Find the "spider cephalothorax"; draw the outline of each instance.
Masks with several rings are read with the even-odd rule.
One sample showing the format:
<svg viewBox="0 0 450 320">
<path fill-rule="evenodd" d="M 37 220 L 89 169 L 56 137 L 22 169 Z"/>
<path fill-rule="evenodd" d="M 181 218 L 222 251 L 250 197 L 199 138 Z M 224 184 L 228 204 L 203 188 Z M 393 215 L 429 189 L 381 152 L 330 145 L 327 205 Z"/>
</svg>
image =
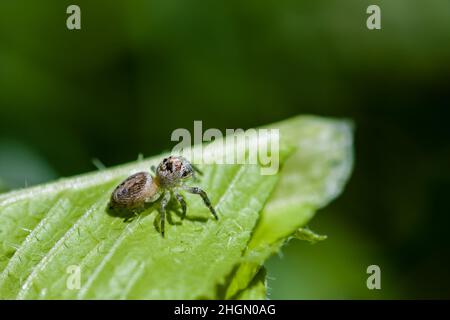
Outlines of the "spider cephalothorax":
<svg viewBox="0 0 450 320">
<path fill-rule="evenodd" d="M 139 172 L 130 176 L 115 188 L 111 196 L 109 207 L 113 209 L 128 210 L 134 212 L 145 208 L 145 205 L 156 201 L 160 201 L 161 217 L 161 232 L 164 237 L 166 207 L 173 195 L 181 206 L 184 218 L 186 211 L 186 203 L 183 196 L 178 192 L 181 190 L 200 195 L 206 205 L 214 217 L 219 219 L 205 191 L 198 187 L 192 187 L 185 185 L 186 180 L 195 177 L 195 171 L 201 172 L 184 158 L 179 156 L 170 156 L 162 161 L 155 170 L 153 167 L 152 170 L 155 174 L 155 178 L 146 172 Z"/>
<path fill-rule="evenodd" d="M 176 187 L 182 184 L 184 180 L 194 176 L 194 170 L 191 164 L 185 158 L 181 157 L 169 156 L 171 157 L 166 158 L 160 163 L 156 169 L 156 176 L 159 181 L 160 186 L 164 188 L 171 188 Z"/>
</svg>

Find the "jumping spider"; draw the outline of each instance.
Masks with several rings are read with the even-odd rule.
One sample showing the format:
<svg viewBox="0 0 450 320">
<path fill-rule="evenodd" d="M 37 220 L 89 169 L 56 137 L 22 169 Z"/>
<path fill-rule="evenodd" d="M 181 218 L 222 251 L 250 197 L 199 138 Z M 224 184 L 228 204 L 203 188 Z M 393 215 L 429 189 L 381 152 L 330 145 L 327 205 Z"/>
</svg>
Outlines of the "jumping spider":
<svg viewBox="0 0 450 320">
<path fill-rule="evenodd" d="M 156 169 L 152 167 L 155 177 L 146 172 L 139 172 L 130 176 L 115 188 L 111 196 L 109 207 L 111 209 L 127 210 L 135 213 L 145 208 L 145 205 L 159 201 L 161 214 L 161 233 L 164 238 L 166 207 L 173 195 L 181 206 L 183 218 L 186 214 L 186 203 L 184 198 L 179 192 L 179 190 L 184 190 L 190 193 L 200 195 L 204 203 L 208 208 L 214 217 L 218 219 L 216 212 L 211 203 L 205 191 L 198 187 L 194 187 L 186 186 L 185 183 L 189 178 L 195 178 L 195 172 L 202 173 L 187 160 L 180 156 L 170 156 L 162 161 Z"/>
</svg>

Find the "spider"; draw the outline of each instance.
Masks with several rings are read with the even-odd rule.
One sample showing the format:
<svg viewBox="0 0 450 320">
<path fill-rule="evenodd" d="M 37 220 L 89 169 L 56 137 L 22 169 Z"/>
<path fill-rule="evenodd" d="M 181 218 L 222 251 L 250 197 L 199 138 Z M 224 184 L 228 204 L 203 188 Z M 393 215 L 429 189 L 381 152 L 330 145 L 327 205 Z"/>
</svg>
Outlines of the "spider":
<svg viewBox="0 0 450 320">
<path fill-rule="evenodd" d="M 185 186 L 185 182 L 191 178 L 196 179 L 195 172 L 202 174 L 200 170 L 194 166 L 187 160 L 180 156 L 170 156 L 163 159 L 156 169 L 152 166 L 153 176 L 146 172 L 139 172 L 130 176 L 117 186 L 113 192 L 110 199 L 109 208 L 136 212 L 144 209 L 145 205 L 159 201 L 161 217 L 160 226 L 161 233 L 164 238 L 165 229 L 166 207 L 173 195 L 179 203 L 182 209 L 182 217 L 185 217 L 187 208 L 185 199 L 178 191 L 183 190 L 193 194 L 197 194 L 202 198 L 204 203 L 217 221 L 218 217 L 205 191 L 198 187 Z"/>
</svg>

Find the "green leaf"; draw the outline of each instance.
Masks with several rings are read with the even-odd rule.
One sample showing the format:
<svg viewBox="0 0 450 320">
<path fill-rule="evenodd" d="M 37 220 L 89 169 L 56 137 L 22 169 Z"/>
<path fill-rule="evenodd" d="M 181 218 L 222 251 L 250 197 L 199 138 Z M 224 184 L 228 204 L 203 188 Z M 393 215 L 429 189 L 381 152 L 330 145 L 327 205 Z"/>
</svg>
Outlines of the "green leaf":
<svg viewBox="0 0 450 320">
<path fill-rule="evenodd" d="M 280 128 L 281 144 L 296 145 L 296 150 L 282 168 L 280 180 L 275 190 L 261 214 L 261 217 L 250 242 L 244 255 L 243 262 L 236 270 L 225 296 L 227 298 L 231 298 L 246 288 L 265 260 L 272 254 L 278 251 L 289 236 L 308 223 L 318 209 L 322 208 L 341 193 L 345 184 L 349 177 L 353 166 L 353 152 L 352 125 L 348 122 L 307 116 L 295 118 L 292 122 L 288 121 L 274 124 L 269 127 Z"/>
<path fill-rule="evenodd" d="M 351 132 L 346 122 L 309 117 L 298 117 L 272 126 L 281 129 L 280 154 L 281 165 L 291 155 L 279 175 L 261 175 L 261 165 L 203 165 L 204 176 L 198 184 L 207 191 L 220 217 L 219 221 L 214 221 L 198 196 L 187 194 L 188 210 L 187 216 L 183 221 L 173 206 L 166 227 L 166 239 L 160 236 L 157 227 L 158 216 L 154 208 L 150 208 L 128 223 L 121 218 L 107 213 L 106 208 L 111 192 L 118 183 L 132 173 L 148 169 L 159 162 L 164 155 L 114 168 L 0 195 L 0 298 L 43 299 L 183 299 L 234 297 L 261 298 L 266 290 L 261 279 L 260 267 L 269 254 L 279 247 L 285 239 L 312 217 L 314 211 L 339 193 L 347 176 L 335 173 L 345 160 L 350 173 L 351 160 L 351 133 L 343 147 L 341 131 Z M 72 266 L 79 267 L 82 285 L 79 290 L 70 286 Z M 214 141 L 207 150 L 214 156 L 220 141 Z"/>
<path fill-rule="evenodd" d="M 261 268 L 254 278 L 252 280 L 248 287 L 237 296 L 237 299 L 242 300 L 265 300 L 267 295 L 266 272 L 265 268 Z"/>
<path fill-rule="evenodd" d="M 327 239 L 327 235 L 320 235 L 314 232 L 308 228 L 300 228 L 294 233 L 293 237 L 297 239 L 306 241 L 312 244 L 314 244 L 318 242 L 323 241 Z"/>
</svg>

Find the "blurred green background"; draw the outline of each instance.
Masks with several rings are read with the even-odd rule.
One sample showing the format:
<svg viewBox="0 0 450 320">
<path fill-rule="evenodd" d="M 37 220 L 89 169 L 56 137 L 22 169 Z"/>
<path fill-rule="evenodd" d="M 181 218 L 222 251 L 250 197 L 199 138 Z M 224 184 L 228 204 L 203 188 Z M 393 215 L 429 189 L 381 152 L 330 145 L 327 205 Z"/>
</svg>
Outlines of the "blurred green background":
<svg viewBox="0 0 450 320">
<path fill-rule="evenodd" d="M 249 128 L 281 120 L 297 114 L 312 114 L 353 119 L 356 127 L 356 163 L 353 175 L 343 195 L 315 217 L 310 226 L 316 232 L 328 235 L 328 240 L 315 245 L 294 240 L 267 263 L 270 299 L 354 298 L 450 298 L 450 242 L 449 238 L 450 156 L 450 2 L 446 0 L 417 0 L 373 1 L 357 0 L 199 1 L 159 0 L 97 1 L 3 0 L 0 4 L 0 192 L 94 170 L 96 159 L 109 166 L 135 160 L 139 153 L 149 156 L 171 148 L 170 133 L 176 128 L 192 128 L 194 120 L 203 120 L 205 128 Z M 71 4 L 80 5 L 82 14 L 82 31 L 69 31 L 66 27 L 66 7 Z M 366 7 L 377 3 L 382 9 L 382 30 L 370 31 L 366 28 Z M 366 269 L 371 263 L 381 266 L 382 290 L 368 290 Z"/>
</svg>

